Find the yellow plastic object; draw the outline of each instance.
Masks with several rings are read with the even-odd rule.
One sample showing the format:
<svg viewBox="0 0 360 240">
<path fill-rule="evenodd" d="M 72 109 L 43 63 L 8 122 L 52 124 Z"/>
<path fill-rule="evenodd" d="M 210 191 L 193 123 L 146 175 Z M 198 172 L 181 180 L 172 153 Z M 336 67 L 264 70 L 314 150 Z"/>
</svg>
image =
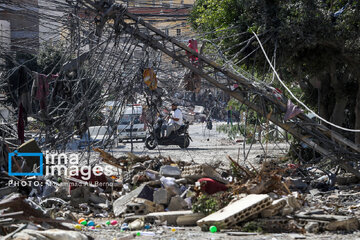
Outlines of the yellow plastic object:
<svg viewBox="0 0 360 240">
<path fill-rule="evenodd" d="M 74 225 L 74 228 L 77 230 L 81 230 L 82 228 L 82 226 L 78 224 Z"/>
<path fill-rule="evenodd" d="M 148 86 L 151 91 L 152 89 L 152 91 L 157 89 L 157 80 L 155 72 L 150 68 L 146 68 L 143 73 L 143 75 L 144 83 Z"/>
</svg>

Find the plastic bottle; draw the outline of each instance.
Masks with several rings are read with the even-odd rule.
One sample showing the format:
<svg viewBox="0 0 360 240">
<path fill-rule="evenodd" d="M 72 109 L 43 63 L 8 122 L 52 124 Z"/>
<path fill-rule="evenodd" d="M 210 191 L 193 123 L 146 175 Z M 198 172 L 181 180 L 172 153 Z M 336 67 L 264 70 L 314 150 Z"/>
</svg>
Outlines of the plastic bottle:
<svg viewBox="0 0 360 240">
<path fill-rule="evenodd" d="M 137 232 L 136 235 L 139 236 L 155 236 L 156 235 L 155 232 Z"/>
</svg>

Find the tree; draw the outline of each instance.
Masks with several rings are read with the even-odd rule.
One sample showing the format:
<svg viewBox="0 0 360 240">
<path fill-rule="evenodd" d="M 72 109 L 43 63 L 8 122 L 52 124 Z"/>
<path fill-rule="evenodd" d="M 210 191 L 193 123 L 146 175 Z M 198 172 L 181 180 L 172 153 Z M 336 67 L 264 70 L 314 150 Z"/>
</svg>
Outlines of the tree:
<svg viewBox="0 0 360 240">
<path fill-rule="evenodd" d="M 282 78 L 300 86 L 302 90 L 306 93 L 305 102 L 314 108 L 318 107 L 320 115 L 338 125 L 353 128 L 360 129 L 360 71 L 358 67 L 360 62 L 360 1 L 332 0 L 259 0 L 255 1 L 245 0 L 226 0 L 222 1 L 210 0 L 197 0 L 190 16 L 190 21 L 194 29 L 206 34 L 206 38 L 217 42 L 224 55 L 233 59 L 238 66 L 247 69 L 254 69 L 258 75 L 265 76 L 269 73 L 263 54 L 259 50 L 258 45 L 253 35 L 253 31 L 257 33 L 271 57 L 276 54 L 277 69 Z M 360 144 L 360 133 L 356 138 L 356 142 Z M 354 139 L 354 134 L 348 136 Z"/>
</svg>

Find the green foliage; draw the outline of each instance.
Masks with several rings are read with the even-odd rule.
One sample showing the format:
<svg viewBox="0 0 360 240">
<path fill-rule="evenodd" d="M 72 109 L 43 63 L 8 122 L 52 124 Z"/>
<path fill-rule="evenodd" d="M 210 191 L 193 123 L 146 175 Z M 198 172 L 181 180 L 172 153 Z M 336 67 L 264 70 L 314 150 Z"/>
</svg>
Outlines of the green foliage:
<svg viewBox="0 0 360 240">
<path fill-rule="evenodd" d="M 320 107 L 321 113 L 328 120 L 333 113 L 337 99 L 349 98 L 346 108 L 350 111 L 350 117 L 355 115 L 355 103 L 360 75 L 358 68 L 360 61 L 360 1 L 336 0 L 315 1 L 303 0 L 261 0 L 257 1 L 235 0 L 218 1 L 214 0 L 197 0 L 194 6 L 189 20 L 194 29 L 205 34 L 203 37 L 216 43 L 227 57 L 232 58 L 239 68 L 251 71 L 255 77 L 262 79 L 269 79 L 270 75 L 266 60 L 262 52 L 258 48 L 258 43 L 253 37 L 253 32 L 257 33 L 271 59 L 274 55 L 274 51 L 276 47 L 276 67 L 282 79 L 287 81 L 292 91 L 314 109 Z M 336 18 L 333 14 L 346 5 L 345 11 Z M 317 92 L 314 83 L 320 81 L 322 91 Z M 354 118 L 349 117 L 348 127 L 354 127 Z M 321 93 L 321 101 L 318 107 L 318 93 Z"/>
<path fill-rule="evenodd" d="M 45 44 L 40 50 L 37 57 L 37 62 L 39 66 L 39 72 L 43 73 L 44 74 L 48 74 L 52 73 L 54 74 L 59 72 L 64 62 L 63 54 L 64 50 L 63 44 L 59 43 L 54 43 L 50 42 L 50 43 Z"/>
<path fill-rule="evenodd" d="M 197 201 L 193 204 L 192 208 L 193 212 L 200 212 L 206 214 L 204 215 L 208 215 L 217 211 L 221 209 L 227 205 L 228 201 L 221 199 L 221 195 L 222 194 L 219 193 L 211 195 L 200 195 L 197 199 Z"/>
<path fill-rule="evenodd" d="M 247 232 L 255 232 L 262 233 L 263 231 L 262 227 L 260 223 L 253 221 L 249 221 L 251 222 L 246 222 L 242 228 L 241 229 L 242 231 Z"/>
</svg>

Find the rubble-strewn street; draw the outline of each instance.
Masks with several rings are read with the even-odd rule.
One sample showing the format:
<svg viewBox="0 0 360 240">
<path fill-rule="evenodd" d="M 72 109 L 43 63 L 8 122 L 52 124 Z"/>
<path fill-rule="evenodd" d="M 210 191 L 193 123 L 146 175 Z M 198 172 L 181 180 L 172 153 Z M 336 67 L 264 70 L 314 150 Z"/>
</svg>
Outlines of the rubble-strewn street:
<svg viewBox="0 0 360 240">
<path fill-rule="evenodd" d="M 67 239 L 132 239 L 144 236 L 160 239 L 186 239 L 190 237 L 194 239 L 236 239 L 240 236 L 245 239 L 341 239 L 343 233 L 353 233 L 348 239 L 357 239 L 360 235 L 355 233 L 359 227 L 360 204 L 357 184 L 349 185 L 346 181 L 351 181 L 351 176 L 341 178 L 345 185 L 332 185 L 328 180 L 323 180 L 326 174 L 315 169 L 310 169 L 306 172 L 300 172 L 296 167 L 271 160 L 263 162 L 255 155 L 249 158 L 248 164 L 235 161 L 231 156 L 236 157 L 241 143 L 229 140 L 226 135 L 211 130 L 204 137 L 201 124 L 193 124 L 189 131 L 196 143 L 187 150 L 175 150 L 170 147 L 160 148 L 161 158 L 156 151 L 144 151 L 143 155 L 127 154 L 130 143 L 122 144 L 112 150 L 114 154 L 96 148 L 92 156 L 93 160 L 98 159 L 104 164 L 110 164 L 121 171 L 121 177 L 91 176 L 90 180 L 82 182 L 88 184 L 70 188 L 66 187 L 69 178 L 63 177 L 61 183 L 54 178 L 48 179 L 44 187 L 10 186 L 2 187 L 0 208 L 4 210 L 1 216 L 2 229 L 10 232 L 5 239 L 45 239 L 50 238 Z M 59 229 L 57 233 L 42 231 L 35 223 L 42 223 L 51 228 Z M 208 161 L 198 160 L 197 151 L 207 153 Z M 135 153 L 143 149 L 143 143 L 135 143 Z M 100 183 L 114 183 L 109 187 L 102 188 Z M 16 177 L 10 178 L 2 175 L 3 183 Z M 196 156 L 193 163 L 186 154 Z M 216 227 L 216 233 L 210 233 L 208 229 Z M 11 226 L 17 226 L 18 231 L 11 231 Z M 275 157 L 281 151 L 268 154 Z M 217 140 L 207 141 L 207 137 Z"/>
<path fill-rule="evenodd" d="M 136 239 L 199 240 L 246 239 L 263 240 L 322 239 L 360 239 L 360 47 L 360 1 L 333 0 L 329 1 L 211 0 L 13 0 L 0 3 L 0 240 L 127 240 Z"/>
</svg>

